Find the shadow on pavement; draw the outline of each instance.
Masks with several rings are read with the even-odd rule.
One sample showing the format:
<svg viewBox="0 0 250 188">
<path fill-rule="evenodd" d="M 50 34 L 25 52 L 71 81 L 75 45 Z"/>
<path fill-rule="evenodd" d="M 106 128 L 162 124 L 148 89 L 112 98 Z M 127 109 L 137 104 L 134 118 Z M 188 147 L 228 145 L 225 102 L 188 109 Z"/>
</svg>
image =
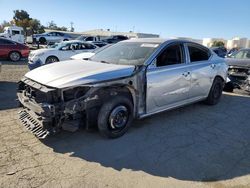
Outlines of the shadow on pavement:
<svg viewBox="0 0 250 188">
<path fill-rule="evenodd" d="M 14 62 L 7 59 L 0 59 L 0 63 L 2 63 L 2 65 L 27 65 L 28 59 L 26 58 L 21 59 L 20 61 Z"/>
<path fill-rule="evenodd" d="M 17 83 L 16 82 L 0 81 L 0 110 L 3 110 L 10 109 L 18 107 L 18 102 L 15 100 L 17 99 L 16 94 Z"/>
<path fill-rule="evenodd" d="M 80 158 L 87 161 L 99 163 L 105 167 L 110 167 L 119 171 L 123 169 L 130 169 L 134 171 L 142 171 L 152 175 L 164 177 L 171 177 L 182 180 L 199 181 L 213 181 L 224 180 L 246 175 L 250 173 L 250 124 L 249 120 L 250 108 L 250 97 L 223 95 L 221 102 L 215 106 L 207 106 L 203 104 L 196 104 L 156 115 L 146 119 L 135 121 L 132 128 L 123 137 L 116 139 L 106 139 L 101 137 L 97 132 L 89 133 L 82 130 L 74 133 L 63 132 L 44 141 L 46 145 L 54 149 L 55 152 L 62 153 L 72 153 L 71 156 Z"/>
</svg>

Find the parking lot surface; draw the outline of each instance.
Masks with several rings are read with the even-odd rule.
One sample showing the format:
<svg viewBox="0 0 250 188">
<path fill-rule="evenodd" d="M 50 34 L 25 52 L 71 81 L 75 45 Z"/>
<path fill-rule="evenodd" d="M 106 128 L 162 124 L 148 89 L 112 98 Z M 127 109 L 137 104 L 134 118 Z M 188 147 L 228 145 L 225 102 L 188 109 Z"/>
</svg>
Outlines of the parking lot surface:
<svg viewBox="0 0 250 188">
<path fill-rule="evenodd" d="M 132 128 L 123 137 L 116 139 L 106 139 L 100 136 L 97 131 L 91 132 L 80 130 L 74 133 L 64 132 L 41 142 L 19 124 L 17 113 L 19 109 L 15 100 L 15 90 L 17 81 L 28 71 L 26 61 L 18 63 L 4 62 L 0 76 L 0 187 L 122 187 L 213 187 L 217 188 L 232 187 L 250 187 L 250 96 L 240 93 L 224 93 L 220 103 L 215 106 L 207 106 L 201 103 L 191 105 L 178 109 L 166 112 L 141 120 L 134 122 Z"/>
</svg>

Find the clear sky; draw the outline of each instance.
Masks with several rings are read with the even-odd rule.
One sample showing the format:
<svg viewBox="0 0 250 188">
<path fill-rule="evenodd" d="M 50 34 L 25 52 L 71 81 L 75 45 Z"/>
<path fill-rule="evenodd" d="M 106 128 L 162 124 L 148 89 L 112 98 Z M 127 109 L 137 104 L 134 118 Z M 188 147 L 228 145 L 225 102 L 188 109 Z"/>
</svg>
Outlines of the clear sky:
<svg viewBox="0 0 250 188">
<path fill-rule="evenodd" d="M 235 36 L 250 38 L 250 0 L 160 0 L 90 0 L 86 1 L 82 0 L 0 0 L 0 23 L 4 20 L 10 21 L 13 16 L 13 10 L 18 9 L 26 10 L 30 15 L 30 17 L 40 20 L 43 25 L 47 25 L 48 22 L 52 20 L 59 26 L 63 26 L 70 27 L 70 22 L 74 22 L 75 31 L 82 31 L 100 28 L 109 29 L 116 31 L 130 31 L 160 34 L 163 37 L 169 37 L 173 36 L 184 37 L 202 38 L 209 37 L 220 37 L 229 39 Z"/>
</svg>

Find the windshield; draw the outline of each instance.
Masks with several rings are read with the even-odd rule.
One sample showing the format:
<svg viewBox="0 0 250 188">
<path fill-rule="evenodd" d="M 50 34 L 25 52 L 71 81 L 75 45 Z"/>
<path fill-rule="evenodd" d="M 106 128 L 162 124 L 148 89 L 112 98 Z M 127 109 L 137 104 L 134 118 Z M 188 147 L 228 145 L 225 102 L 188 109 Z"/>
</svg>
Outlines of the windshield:
<svg viewBox="0 0 250 188">
<path fill-rule="evenodd" d="M 159 43 L 153 43 L 133 42 L 122 42 L 115 44 L 101 51 L 93 56 L 90 60 L 95 61 L 106 63 L 116 64 L 123 65 L 143 65 L 145 61 L 154 51 L 159 45 Z"/>
<path fill-rule="evenodd" d="M 53 48 L 60 50 L 61 49 L 65 47 L 70 47 L 71 44 L 70 43 L 62 42 L 60 43 L 58 43 L 53 46 Z"/>
</svg>

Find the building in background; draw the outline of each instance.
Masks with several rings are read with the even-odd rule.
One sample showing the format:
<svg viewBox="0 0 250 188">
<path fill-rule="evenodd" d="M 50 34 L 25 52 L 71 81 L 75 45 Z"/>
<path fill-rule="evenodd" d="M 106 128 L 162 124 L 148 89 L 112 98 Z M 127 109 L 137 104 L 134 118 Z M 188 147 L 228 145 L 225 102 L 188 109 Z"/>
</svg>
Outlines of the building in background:
<svg viewBox="0 0 250 188">
<path fill-rule="evenodd" d="M 205 46 L 210 47 L 208 48 L 212 47 L 213 43 L 216 41 L 222 41 L 226 46 L 227 42 L 225 39 L 221 38 L 204 38 L 202 44 Z"/>
<path fill-rule="evenodd" d="M 220 41 L 224 42 L 225 46 L 227 49 L 238 48 L 250 48 L 250 40 L 247 38 L 234 37 L 233 39 L 228 40 L 221 38 L 210 38 L 196 39 L 188 37 L 170 37 L 170 39 L 179 39 L 192 41 L 203 45 L 210 48 L 214 42 L 215 41 Z M 73 37 L 77 37 L 81 35 L 91 36 L 95 36 L 106 37 L 114 35 L 123 35 L 128 37 L 129 38 L 158 38 L 161 36 L 157 34 L 143 33 L 138 33 L 130 31 L 131 32 L 115 32 L 108 29 L 107 30 L 101 29 L 94 29 L 96 30 L 92 30 L 81 32 L 75 32 L 61 31 L 61 32 L 69 34 Z M 45 29 L 46 32 L 51 32 L 56 30 L 51 30 Z"/>
<path fill-rule="evenodd" d="M 159 35 L 157 34 L 141 33 L 136 33 L 131 31 L 129 32 L 118 32 L 110 31 L 109 29 L 105 30 L 101 29 L 97 29 L 95 30 L 91 30 L 83 32 L 82 33 L 83 35 L 98 36 L 106 37 L 114 35 L 123 35 L 128 37 L 129 38 L 159 38 Z"/>
<path fill-rule="evenodd" d="M 225 46 L 229 49 L 236 48 L 249 48 L 250 46 L 250 41 L 246 38 L 242 38 L 236 37 L 232 39 L 227 41 L 227 45 Z"/>
<path fill-rule="evenodd" d="M 107 30 L 99 29 L 94 29 L 96 30 L 92 30 L 81 32 L 76 32 L 60 31 L 61 32 L 69 34 L 74 37 L 81 36 L 79 35 L 93 36 L 108 37 L 114 35 L 123 35 L 128 37 L 129 38 L 159 38 L 159 35 L 157 34 L 143 33 L 129 32 L 115 32 L 108 29 Z M 45 29 L 46 32 L 52 32 L 56 30 L 53 30 Z"/>
</svg>

